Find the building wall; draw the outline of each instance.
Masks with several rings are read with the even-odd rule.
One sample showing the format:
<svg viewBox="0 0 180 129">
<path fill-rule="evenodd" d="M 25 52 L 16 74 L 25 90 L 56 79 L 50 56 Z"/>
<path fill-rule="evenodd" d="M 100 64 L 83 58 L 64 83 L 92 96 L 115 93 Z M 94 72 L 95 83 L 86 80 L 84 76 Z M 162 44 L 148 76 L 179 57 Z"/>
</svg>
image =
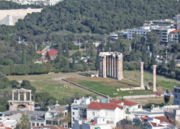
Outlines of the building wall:
<svg viewBox="0 0 180 129">
<path fill-rule="evenodd" d="M 176 88 L 175 86 L 174 91 L 174 105 L 180 105 L 180 88 Z"/>
<path fill-rule="evenodd" d="M 116 110 L 103 110 L 105 109 L 101 110 L 97 110 L 87 109 L 87 119 L 90 120 L 94 120 L 96 118 L 102 118 L 99 122 L 103 124 L 105 124 L 107 121 L 112 122 L 115 124 L 120 120 L 124 119 L 125 118 L 125 114 L 124 110 L 122 110 L 118 108 L 114 109 Z"/>
</svg>

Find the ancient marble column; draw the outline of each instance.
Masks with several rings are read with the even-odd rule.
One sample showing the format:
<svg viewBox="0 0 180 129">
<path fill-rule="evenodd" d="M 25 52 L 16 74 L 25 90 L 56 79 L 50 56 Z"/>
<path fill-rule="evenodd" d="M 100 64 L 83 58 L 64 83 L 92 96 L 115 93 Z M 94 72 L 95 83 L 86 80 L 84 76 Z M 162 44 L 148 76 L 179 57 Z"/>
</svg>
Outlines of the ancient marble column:
<svg viewBox="0 0 180 129">
<path fill-rule="evenodd" d="M 109 60 L 109 76 L 111 76 L 111 56 L 108 56 Z"/>
<path fill-rule="evenodd" d="M 20 96 L 21 98 L 21 92 L 18 92 L 18 101 L 21 101 Z"/>
<path fill-rule="evenodd" d="M 114 59 L 112 54 L 111 58 L 112 60 L 111 64 L 112 72 L 111 77 L 113 77 L 114 73 Z"/>
<path fill-rule="evenodd" d="M 156 67 L 158 66 L 154 65 L 153 66 L 153 92 L 157 91 L 156 84 Z"/>
<path fill-rule="evenodd" d="M 24 101 L 27 101 L 27 96 L 25 91 L 24 94 Z"/>
<path fill-rule="evenodd" d="M 107 69 L 107 76 L 111 75 L 110 74 L 110 66 L 109 61 L 110 63 L 109 58 L 109 56 L 106 57 L 107 63 L 107 67 L 106 65 Z"/>
<path fill-rule="evenodd" d="M 12 90 L 12 99 L 14 102 L 14 90 Z"/>
<path fill-rule="evenodd" d="M 121 54 L 122 55 L 118 55 L 118 57 L 117 62 L 118 60 L 117 65 L 118 63 L 117 70 L 117 78 L 118 80 L 122 80 L 123 78 L 123 55 Z"/>
<path fill-rule="evenodd" d="M 103 77 L 103 57 L 101 55 L 99 58 L 100 62 L 99 63 L 99 76 L 102 77 Z"/>
<path fill-rule="evenodd" d="M 108 77 L 106 75 L 106 56 L 103 56 L 103 78 L 104 78 Z"/>
<path fill-rule="evenodd" d="M 29 100 L 30 99 L 29 101 L 31 101 L 32 98 L 31 91 L 30 92 Z"/>
<path fill-rule="evenodd" d="M 117 78 L 117 72 L 116 63 L 117 59 L 116 61 L 116 55 L 114 58 L 114 70 L 115 68 L 114 73 L 114 78 Z"/>
<path fill-rule="evenodd" d="M 140 87 L 143 89 L 145 89 L 144 84 L 144 62 L 141 62 L 141 74 Z"/>
</svg>

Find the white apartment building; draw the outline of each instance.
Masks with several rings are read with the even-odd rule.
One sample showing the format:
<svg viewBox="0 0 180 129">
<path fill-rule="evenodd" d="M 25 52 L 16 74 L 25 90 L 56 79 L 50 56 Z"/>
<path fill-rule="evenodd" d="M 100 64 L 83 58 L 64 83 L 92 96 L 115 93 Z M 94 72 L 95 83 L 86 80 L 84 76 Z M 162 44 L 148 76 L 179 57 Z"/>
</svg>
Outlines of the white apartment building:
<svg viewBox="0 0 180 129">
<path fill-rule="evenodd" d="M 91 102 L 92 100 L 93 102 L 93 98 L 91 97 L 83 97 L 79 99 L 75 99 L 73 103 L 71 105 L 71 125 L 73 126 L 75 120 L 81 121 L 86 119 L 86 110 L 88 106 Z"/>
<path fill-rule="evenodd" d="M 176 15 L 175 19 L 176 23 L 176 28 L 179 29 L 180 29 L 180 14 Z"/>
<path fill-rule="evenodd" d="M 180 86 L 174 86 L 174 105 L 180 105 Z"/>
<path fill-rule="evenodd" d="M 125 118 L 125 110 L 122 108 L 124 107 L 113 103 L 105 103 L 97 102 L 93 102 L 88 106 L 87 111 L 87 121 L 93 121 L 95 125 L 96 124 L 111 124 L 115 126 L 117 122 Z"/>
<path fill-rule="evenodd" d="M 127 39 L 132 40 L 134 36 L 134 35 L 145 36 L 149 31 L 150 33 L 150 28 L 146 26 L 145 26 L 138 28 L 128 29 L 126 30 L 127 36 L 126 34 L 127 38 Z"/>
<path fill-rule="evenodd" d="M 180 42 L 180 29 L 178 30 L 174 30 L 170 32 L 169 37 L 169 41 L 172 42 Z"/>
<path fill-rule="evenodd" d="M 170 32 L 174 30 L 176 28 L 172 28 L 172 27 L 168 25 L 169 26 L 164 26 L 155 25 L 151 26 L 151 31 L 155 33 L 160 36 L 161 40 L 161 43 L 166 44 L 169 42 L 169 36 Z"/>
</svg>

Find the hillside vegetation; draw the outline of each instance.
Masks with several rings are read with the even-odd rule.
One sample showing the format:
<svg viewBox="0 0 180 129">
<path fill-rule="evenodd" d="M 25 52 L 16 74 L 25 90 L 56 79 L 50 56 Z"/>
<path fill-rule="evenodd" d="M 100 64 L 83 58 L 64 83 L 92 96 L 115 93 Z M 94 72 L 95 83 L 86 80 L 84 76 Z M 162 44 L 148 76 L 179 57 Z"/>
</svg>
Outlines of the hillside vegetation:
<svg viewBox="0 0 180 129">
<path fill-rule="evenodd" d="M 39 73 L 39 71 L 44 71 L 41 73 L 46 73 L 50 69 L 54 67 L 61 71 L 74 71 L 80 67 L 80 71 L 86 70 L 88 67 L 81 62 L 76 67 L 72 67 L 76 65 L 69 62 L 69 50 L 72 50 L 74 47 L 73 41 L 80 39 L 84 42 L 88 40 L 89 46 L 87 46 L 89 53 L 91 64 L 95 65 L 96 55 L 95 50 L 91 44 L 93 40 L 98 39 L 98 41 L 104 41 L 104 35 L 117 30 L 126 28 L 139 26 L 143 24 L 145 20 L 155 19 L 172 18 L 180 12 L 180 4 L 177 4 L 177 0 L 65 0 L 54 6 L 49 7 L 45 7 L 41 13 L 34 13 L 26 16 L 24 20 L 19 20 L 15 27 L 5 26 L 0 26 L 0 71 L 5 74 L 30 74 Z M 32 63 L 35 59 L 39 58 L 36 53 L 36 45 L 38 49 L 42 49 L 44 43 L 48 42 L 52 43 L 58 47 L 59 51 L 58 56 L 54 62 L 50 64 L 53 67 L 45 66 L 49 69 L 45 69 L 44 67 L 38 66 L 38 71 Z M 117 41 L 119 44 L 119 48 L 115 43 L 114 47 L 109 45 L 105 49 L 106 51 L 110 49 L 110 46 L 112 51 L 119 51 L 126 55 L 128 49 L 124 49 L 124 51 L 121 51 L 121 44 L 123 41 Z M 18 5 L 11 6 L 11 3 L 6 3 L 5 5 L 0 3 L 0 8 L 19 7 Z M 19 45 L 18 42 L 19 36 L 27 42 L 28 46 Z M 133 45 L 133 43 L 126 44 L 130 41 L 124 41 L 124 46 Z M 137 55 L 138 59 L 142 57 L 132 51 L 131 55 Z M 77 54 L 73 57 L 78 57 Z M 64 54 L 62 50 L 65 50 Z M 132 61 L 130 58 L 128 61 Z M 64 64 L 60 63 L 64 61 Z M 94 69 L 94 65 L 92 68 Z"/>
<path fill-rule="evenodd" d="M 25 30 L 34 34 L 40 34 L 44 32 L 49 33 L 55 31 L 60 31 L 64 30 L 76 33 L 78 32 L 83 33 L 81 32 L 94 33 L 101 33 L 99 34 L 108 33 L 117 30 L 142 25 L 145 20 L 156 19 L 171 18 L 180 12 L 180 6 L 177 2 L 177 0 L 120 0 L 66 0 L 54 6 L 50 7 L 43 10 L 42 13 L 38 14 L 29 15 L 25 20 L 18 23 L 16 28 L 19 30 Z"/>
</svg>

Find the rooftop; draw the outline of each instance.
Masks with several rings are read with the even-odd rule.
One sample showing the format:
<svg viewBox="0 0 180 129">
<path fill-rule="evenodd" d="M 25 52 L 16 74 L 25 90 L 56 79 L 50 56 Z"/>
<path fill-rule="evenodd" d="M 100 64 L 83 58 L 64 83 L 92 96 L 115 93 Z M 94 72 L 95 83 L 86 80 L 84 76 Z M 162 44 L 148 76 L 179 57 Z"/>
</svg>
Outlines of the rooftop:
<svg viewBox="0 0 180 129">
<path fill-rule="evenodd" d="M 125 106 L 133 106 L 138 104 L 138 103 L 130 101 L 118 100 L 110 100 L 110 103 L 119 104 L 123 103 Z"/>
<path fill-rule="evenodd" d="M 122 109 L 123 107 L 118 105 L 114 103 L 105 103 L 95 102 L 91 102 L 91 103 L 88 107 L 88 109 L 96 110 L 100 110 L 104 109 L 109 110 L 116 110 L 114 109 L 118 108 Z"/>
<path fill-rule="evenodd" d="M 175 33 L 180 32 L 180 29 L 177 29 L 170 32 L 171 33 Z"/>
</svg>

